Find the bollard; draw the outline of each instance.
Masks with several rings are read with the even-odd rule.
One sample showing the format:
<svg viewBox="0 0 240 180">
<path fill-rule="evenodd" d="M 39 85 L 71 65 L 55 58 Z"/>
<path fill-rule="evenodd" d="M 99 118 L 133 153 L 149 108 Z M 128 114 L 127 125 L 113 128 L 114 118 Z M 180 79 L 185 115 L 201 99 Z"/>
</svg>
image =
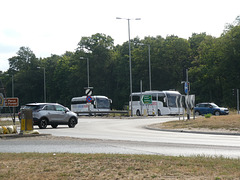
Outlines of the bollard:
<svg viewBox="0 0 240 180">
<path fill-rule="evenodd" d="M 21 127 L 20 134 L 22 134 L 26 131 L 33 131 L 33 121 L 32 110 L 30 109 L 23 109 L 21 115 L 22 113 L 21 117 L 22 115 L 21 120 Z"/>
<path fill-rule="evenodd" d="M 143 112 L 144 117 L 147 117 L 148 115 L 147 111 L 148 110 L 144 109 L 144 114 Z"/>
</svg>

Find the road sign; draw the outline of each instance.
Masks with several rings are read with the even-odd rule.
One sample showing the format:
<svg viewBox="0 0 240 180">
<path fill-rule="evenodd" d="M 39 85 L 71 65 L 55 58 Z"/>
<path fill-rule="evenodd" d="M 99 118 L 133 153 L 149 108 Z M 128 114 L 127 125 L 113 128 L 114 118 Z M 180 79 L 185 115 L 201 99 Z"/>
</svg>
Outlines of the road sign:
<svg viewBox="0 0 240 180">
<path fill-rule="evenodd" d="M 87 102 L 91 102 L 92 101 L 92 97 L 91 96 L 87 96 L 86 100 Z"/>
<path fill-rule="evenodd" d="M 19 102 L 18 98 L 5 98 L 5 107 L 18 107 L 19 106 Z"/>
<path fill-rule="evenodd" d="M 152 104 L 152 95 L 143 95 L 142 100 L 144 104 Z"/>
<path fill-rule="evenodd" d="M 18 107 L 19 106 L 19 102 L 18 98 L 4 98 L 2 93 L 0 93 L 0 107 Z"/>
<path fill-rule="evenodd" d="M 85 93 L 87 96 L 91 96 L 92 94 L 92 90 L 88 88 L 89 89 L 86 89 Z"/>
<path fill-rule="evenodd" d="M 184 91 L 186 95 L 190 90 L 190 83 L 189 82 L 185 82 L 184 87 Z"/>
</svg>

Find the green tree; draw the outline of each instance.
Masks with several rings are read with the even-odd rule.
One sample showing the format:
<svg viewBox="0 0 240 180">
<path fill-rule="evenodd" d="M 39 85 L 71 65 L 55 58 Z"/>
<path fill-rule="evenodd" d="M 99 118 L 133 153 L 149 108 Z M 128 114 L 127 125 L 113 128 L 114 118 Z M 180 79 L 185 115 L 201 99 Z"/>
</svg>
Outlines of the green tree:
<svg viewBox="0 0 240 180">
<path fill-rule="evenodd" d="M 221 78 L 223 82 L 223 89 L 224 93 L 223 100 L 230 106 L 235 105 L 235 99 L 233 99 L 232 94 L 232 89 L 239 89 L 240 87 L 240 70 L 239 72 L 240 66 L 240 25 L 236 25 L 238 26 L 234 26 L 223 34 L 221 38 L 220 37 L 222 50 L 221 52 L 222 60 L 219 65 L 219 71 L 221 75 Z"/>
<path fill-rule="evenodd" d="M 10 58 L 9 59 L 10 70 L 20 71 L 21 70 L 29 70 L 33 68 L 36 68 L 39 64 L 38 60 L 33 52 L 33 51 L 29 50 L 31 49 L 27 47 L 20 47 L 19 51 L 17 52 L 17 56 Z"/>
<path fill-rule="evenodd" d="M 219 70 L 219 63 L 221 62 L 221 58 L 220 54 L 221 50 L 221 41 L 218 39 L 214 37 L 210 36 L 206 36 L 203 41 L 199 44 L 198 51 L 199 57 L 197 58 L 192 62 L 193 66 L 190 70 L 189 73 L 190 78 L 191 76 L 192 86 L 192 92 L 197 95 L 196 101 L 198 102 L 199 100 L 204 101 L 213 101 L 216 103 L 221 104 L 222 88 L 222 81 L 221 76 Z"/>
<path fill-rule="evenodd" d="M 90 82 L 90 86 L 94 87 L 94 91 L 93 89 L 94 94 L 106 95 L 107 96 L 111 98 L 114 92 L 114 90 L 113 85 L 115 80 L 113 75 L 114 71 L 113 66 L 113 53 L 114 43 L 113 39 L 109 36 L 107 36 L 104 34 L 96 33 L 98 34 L 95 34 L 90 37 L 82 37 L 82 38 L 78 44 L 78 47 L 76 53 L 75 61 L 81 57 L 88 58 L 89 60 L 89 70 Z M 83 64 L 85 65 L 84 69 L 86 69 L 86 60 L 81 60 L 81 68 Z M 84 75 L 85 79 L 87 79 L 86 72 Z M 82 89 L 84 88 L 83 86 Z"/>
<path fill-rule="evenodd" d="M 39 69 L 36 68 L 39 67 L 40 63 L 33 52 L 27 47 L 20 47 L 19 51 L 17 52 L 17 56 L 15 56 L 11 58 L 9 58 L 9 63 L 10 67 L 8 71 L 8 73 L 14 75 L 14 85 L 15 93 L 14 93 L 17 98 L 18 96 L 20 101 L 20 105 L 22 105 L 31 102 L 38 102 L 42 101 L 43 93 L 43 88 L 40 88 L 43 83 L 43 81 L 39 81 L 43 75 L 43 73 L 39 73 Z"/>
<path fill-rule="evenodd" d="M 163 44 L 162 56 L 162 60 L 158 62 L 158 65 L 164 73 L 161 78 L 159 82 L 163 82 L 166 84 L 165 88 L 168 89 L 175 89 L 180 90 L 182 89 L 181 82 L 183 79 L 183 69 L 189 68 L 190 64 L 190 52 L 191 54 L 189 42 L 185 39 L 179 38 L 176 36 L 167 36 Z"/>
</svg>

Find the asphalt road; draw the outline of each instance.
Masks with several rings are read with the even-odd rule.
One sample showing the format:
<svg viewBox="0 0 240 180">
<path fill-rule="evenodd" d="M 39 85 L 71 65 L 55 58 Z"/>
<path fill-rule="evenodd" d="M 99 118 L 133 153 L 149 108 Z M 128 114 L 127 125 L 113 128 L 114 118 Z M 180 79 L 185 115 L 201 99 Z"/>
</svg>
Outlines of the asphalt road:
<svg viewBox="0 0 240 180">
<path fill-rule="evenodd" d="M 81 153 L 107 153 L 130 154 L 156 154 L 176 156 L 190 156 L 194 155 L 217 156 L 221 156 L 233 158 L 240 158 L 240 136 L 228 135 L 206 134 L 187 133 L 177 132 L 171 132 L 151 130 L 145 128 L 147 125 L 177 119 L 172 117 L 155 117 L 139 119 L 127 118 L 123 119 L 95 118 L 79 118 L 79 124 L 74 128 L 69 128 L 66 126 L 60 126 L 56 129 L 52 129 L 50 125 L 47 129 L 39 129 L 35 126 L 35 130 L 39 130 L 40 134 L 52 134 L 52 136 L 46 136 L 26 138 L 14 138 L 0 139 L 0 152 L 45 152 L 56 153 L 60 152 Z"/>
</svg>

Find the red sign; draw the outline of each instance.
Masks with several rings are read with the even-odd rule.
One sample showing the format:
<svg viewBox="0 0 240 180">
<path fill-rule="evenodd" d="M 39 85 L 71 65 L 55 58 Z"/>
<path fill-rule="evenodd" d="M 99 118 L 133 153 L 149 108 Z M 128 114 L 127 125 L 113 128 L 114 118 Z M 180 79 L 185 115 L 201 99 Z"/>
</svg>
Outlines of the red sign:
<svg viewBox="0 0 240 180">
<path fill-rule="evenodd" d="M 5 98 L 5 107 L 15 107 L 19 106 L 19 102 L 18 98 Z"/>
<path fill-rule="evenodd" d="M 87 96 L 86 100 L 87 102 L 91 102 L 92 101 L 92 97 L 91 96 Z"/>
</svg>

